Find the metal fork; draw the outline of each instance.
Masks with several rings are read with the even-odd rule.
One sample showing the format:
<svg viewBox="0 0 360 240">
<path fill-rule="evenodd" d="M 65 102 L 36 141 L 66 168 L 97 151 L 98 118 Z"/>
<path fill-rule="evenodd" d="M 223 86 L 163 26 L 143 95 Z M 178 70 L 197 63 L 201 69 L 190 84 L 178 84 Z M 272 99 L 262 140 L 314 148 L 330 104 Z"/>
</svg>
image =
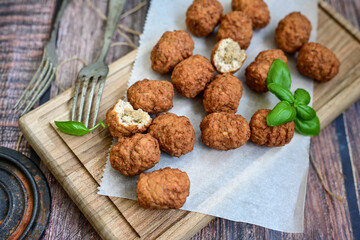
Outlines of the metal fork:
<svg viewBox="0 0 360 240">
<path fill-rule="evenodd" d="M 58 61 L 56 53 L 56 41 L 59 24 L 61 18 L 70 0 L 63 0 L 60 9 L 57 13 L 51 34 L 51 37 L 44 50 L 42 60 L 35 74 L 18 100 L 13 109 L 20 110 L 25 104 L 25 107 L 21 115 L 23 115 L 29 111 L 34 105 L 41 96 L 43 95 L 50 85 L 55 75 L 57 66 L 58 66 Z"/>
<path fill-rule="evenodd" d="M 108 4 L 108 15 L 105 32 L 103 46 L 99 57 L 96 62 L 81 69 L 79 73 L 76 85 L 73 99 L 72 112 L 72 121 L 78 120 L 77 121 L 81 122 L 84 109 L 85 101 L 86 103 L 86 108 L 84 124 L 87 128 L 88 125 L 90 114 L 92 107 L 92 103 L 95 92 L 96 87 L 99 81 L 98 90 L 96 94 L 97 96 L 95 105 L 95 109 L 93 117 L 93 121 L 91 127 L 95 125 L 100 105 L 102 93 L 104 88 L 106 77 L 108 73 L 109 69 L 105 62 L 105 58 L 108 52 L 112 38 L 125 2 L 125 0 L 110 0 Z M 81 82 L 83 82 L 82 87 L 79 107 L 77 110 L 77 104 L 79 92 L 80 90 Z M 91 92 L 87 93 L 87 90 L 90 83 L 90 91 Z M 89 98 L 86 98 L 87 94 Z"/>
</svg>

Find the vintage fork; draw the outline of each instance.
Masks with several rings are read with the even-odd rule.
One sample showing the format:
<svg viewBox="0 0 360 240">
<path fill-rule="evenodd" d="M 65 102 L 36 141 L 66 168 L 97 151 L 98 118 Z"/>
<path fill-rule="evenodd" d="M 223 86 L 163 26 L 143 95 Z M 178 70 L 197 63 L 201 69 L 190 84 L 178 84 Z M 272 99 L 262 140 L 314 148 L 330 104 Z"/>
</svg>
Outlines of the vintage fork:
<svg viewBox="0 0 360 240">
<path fill-rule="evenodd" d="M 105 32 L 104 40 L 101 52 L 96 62 L 81 69 L 79 73 L 76 85 L 73 99 L 72 112 L 72 121 L 77 121 L 81 122 L 85 103 L 86 100 L 86 108 L 84 124 L 87 128 L 88 125 L 90 114 L 92 107 L 92 103 L 97 83 L 99 82 L 98 92 L 97 90 L 96 97 L 95 110 L 91 127 L 95 126 L 100 105 L 102 93 L 104 88 L 106 77 L 108 73 L 109 69 L 105 62 L 105 58 L 108 52 L 112 38 L 125 2 L 125 0 L 110 0 L 108 6 L 108 15 Z M 77 110 L 77 102 L 81 84 L 83 82 L 82 86 L 81 95 L 78 111 Z M 86 99 L 89 83 L 91 84 L 90 88 L 90 92 L 88 94 L 88 99 Z M 77 113 L 77 120 L 76 117 L 76 111 Z"/>
<path fill-rule="evenodd" d="M 58 65 L 58 61 L 56 53 L 56 41 L 59 24 L 61 18 L 70 0 L 63 0 L 60 8 L 56 16 L 56 17 L 50 39 L 45 48 L 43 55 L 42 60 L 35 74 L 18 100 L 13 109 L 20 110 L 25 104 L 25 107 L 21 115 L 23 115 L 29 111 L 34 105 L 41 96 L 43 95 L 50 85 L 56 73 L 56 69 Z"/>
</svg>

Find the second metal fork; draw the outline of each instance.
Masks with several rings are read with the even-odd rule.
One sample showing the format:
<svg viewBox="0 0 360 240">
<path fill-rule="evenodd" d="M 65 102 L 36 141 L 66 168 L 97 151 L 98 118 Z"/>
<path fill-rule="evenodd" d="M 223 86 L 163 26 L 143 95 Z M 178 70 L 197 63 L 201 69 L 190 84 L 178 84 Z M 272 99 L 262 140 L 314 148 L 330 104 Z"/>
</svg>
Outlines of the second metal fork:
<svg viewBox="0 0 360 240">
<path fill-rule="evenodd" d="M 43 55 L 42 60 L 35 74 L 18 100 L 13 109 L 20 110 L 25 104 L 25 107 L 21 115 L 23 115 L 29 111 L 35 104 L 39 98 L 43 95 L 50 85 L 56 73 L 56 69 L 58 64 L 58 61 L 56 53 L 56 41 L 60 20 L 70 0 L 63 0 L 54 20 L 50 39 L 45 48 Z"/>
<path fill-rule="evenodd" d="M 84 105 L 86 105 L 84 119 L 83 123 L 87 128 L 89 121 L 93 99 L 98 81 L 99 85 L 96 95 L 95 111 L 94 111 L 92 124 L 90 127 L 94 126 L 96 122 L 101 100 L 102 93 L 104 88 L 106 77 L 109 70 L 108 66 L 104 63 L 111 41 L 113 35 L 119 18 L 123 8 L 125 0 L 110 0 L 108 6 L 108 15 L 105 33 L 103 46 L 99 57 L 96 62 L 81 69 L 79 73 L 76 85 L 73 99 L 72 112 L 72 121 L 80 121 L 81 123 L 84 109 Z M 81 97 L 78 105 L 78 96 L 80 92 L 81 82 L 82 84 Z M 90 93 L 87 92 L 90 83 Z"/>
</svg>

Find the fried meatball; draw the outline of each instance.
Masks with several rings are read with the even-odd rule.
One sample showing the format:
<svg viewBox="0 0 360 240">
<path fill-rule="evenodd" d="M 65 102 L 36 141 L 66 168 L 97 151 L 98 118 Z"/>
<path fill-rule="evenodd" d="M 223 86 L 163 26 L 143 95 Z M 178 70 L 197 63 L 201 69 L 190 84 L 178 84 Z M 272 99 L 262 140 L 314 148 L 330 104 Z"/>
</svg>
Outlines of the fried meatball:
<svg viewBox="0 0 360 240">
<path fill-rule="evenodd" d="M 220 150 L 228 150 L 235 149 L 243 145 L 249 140 L 250 136 L 250 128 L 245 118 L 240 115 L 235 115 L 234 113 L 218 112 L 207 115 L 201 122 L 200 127 L 202 134 L 202 142 L 208 147 Z"/>
<path fill-rule="evenodd" d="M 149 128 L 148 132 L 159 141 L 160 146 L 161 150 L 162 150 L 173 156 L 179 157 L 188 153 L 192 151 L 194 147 L 195 139 L 195 132 L 191 123 L 187 117 L 183 116 L 178 116 L 172 113 L 163 113 L 156 117 L 153 121 Z"/>
<path fill-rule="evenodd" d="M 203 91 L 207 83 L 210 82 L 212 77 L 214 73 L 214 69 L 211 63 L 204 57 L 200 55 L 194 55 L 184 60 L 177 65 L 173 70 L 171 78 L 175 88 L 178 93 L 183 96 L 188 98 L 192 98 L 196 97 L 199 93 Z"/>
<path fill-rule="evenodd" d="M 227 14 L 222 17 L 216 38 L 218 42 L 219 41 L 226 38 L 230 38 L 237 42 L 242 49 L 247 49 L 250 44 L 253 35 L 252 22 L 251 20 L 244 12 L 234 11 Z"/>
<path fill-rule="evenodd" d="M 254 62 L 253 62 L 247 67 L 245 71 L 246 81 L 247 85 L 253 90 L 259 92 L 267 92 L 268 90 L 266 81 L 269 70 L 272 64 L 275 59 L 282 59 L 287 65 L 287 58 L 282 50 L 278 49 L 271 50 L 266 50 L 259 53 Z"/>
<path fill-rule="evenodd" d="M 128 138 L 120 138 L 118 142 L 111 148 L 110 155 L 110 160 L 111 166 L 115 169 L 119 171 L 126 176 L 134 176 L 139 174 L 144 171 L 153 167 L 159 162 L 161 153 L 157 139 L 153 138 L 150 134 L 142 134 L 138 133 Z"/>
<path fill-rule="evenodd" d="M 230 73 L 225 73 L 227 74 L 219 75 L 215 76 L 214 80 L 207 86 L 203 96 L 203 102 L 206 113 L 219 112 L 229 112 L 236 113 L 240 100 L 242 96 L 243 89 L 241 81 Z"/>
<path fill-rule="evenodd" d="M 262 0 L 232 0 L 232 10 L 235 11 L 239 11 L 243 12 L 249 16 L 252 21 L 252 25 L 254 29 L 259 29 L 263 28 L 269 24 L 270 20 L 270 13 L 267 4 Z"/>
<path fill-rule="evenodd" d="M 130 136 L 135 133 L 144 132 L 150 125 L 152 120 L 149 114 L 140 109 L 138 110 L 134 110 L 130 103 L 122 101 L 120 98 L 115 105 L 107 111 L 106 118 L 106 122 L 111 135 L 116 138 L 122 137 L 126 137 Z"/>
<path fill-rule="evenodd" d="M 282 146 L 289 143 L 293 137 L 294 134 L 295 124 L 294 122 L 289 122 L 285 124 L 279 126 L 271 127 L 267 125 L 266 117 L 271 110 L 265 109 L 261 109 L 256 112 L 252 117 L 250 122 L 251 134 L 251 141 L 256 144 L 261 146 L 274 147 Z"/>
<path fill-rule="evenodd" d="M 303 15 L 299 12 L 293 12 L 289 14 L 284 18 L 280 21 L 276 29 L 275 35 L 275 39 L 277 46 L 285 52 L 290 53 L 294 53 L 300 49 L 303 45 L 305 43 L 309 40 L 312 28 L 310 21 Z"/>
<path fill-rule="evenodd" d="M 339 70 L 340 63 L 335 54 L 330 50 L 324 46 L 318 43 L 310 42 L 312 43 L 307 43 L 303 45 L 298 54 L 297 61 L 297 67 L 300 73 L 310 78 L 320 82 L 325 82 L 330 80 L 335 77 Z"/>
<path fill-rule="evenodd" d="M 223 8 L 220 2 L 216 0 L 194 0 L 192 4 L 187 10 L 186 15 L 186 25 L 189 31 L 195 35 L 199 37 L 203 37 L 209 35 L 218 24 L 222 16 Z"/>
<path fill-rule="evenodd" d="M 153 172 L 149 173 L 141 173 L 139 178 L 137 182 L 137 187 L 136 189 L 138 200 L 139 205 L 145 208 L 150 209 L 177 209 L 183 206 L 186 201 L 186 199 L 189 195 L 190 187 L 190 180 L 186 172 L 183 172 L 178 169 L 173 169 L 168 167 L 166 168 L 157 170 Z"/>
<path fill-rule="evenodd" d="M 171 32 L 169 31 L 165 32 L 157 43 L 152 50 L 150 58 L 151 58 L 152 69 L 157 72 L 163 74 L 171 72 L 176 65 L 183 60 L 191 56 L 194 48 L 194 43 L 191 37 L 188 33 L 183 30 L 178 30 L 180 31 L 175 31 Z"/>
<path fill-rule="evenodd" d="M 241 67 L 246 59 L 247 55 L 246 56 L 245 50 L 242 50 L 239 44 L 230 38 L 226 38 L 219 41 L 215 46 L 212 51 L 211 57 L 211 61 L 214 66 L 219 73 L 234 73 L 238 71 Z"/>
<path fill-rule="evenodd" d="M 136 109 L 142 109 L 150 114 L 154 114 L 169 111 L 173 106 L 174 88 L 171 82 L 167 81 L 161 81 L 145 79 L 141 81 L 138 81 L 131 86 L 127 91 L 127 96 L 128 100 L 132 106 Z"/>
</svg>

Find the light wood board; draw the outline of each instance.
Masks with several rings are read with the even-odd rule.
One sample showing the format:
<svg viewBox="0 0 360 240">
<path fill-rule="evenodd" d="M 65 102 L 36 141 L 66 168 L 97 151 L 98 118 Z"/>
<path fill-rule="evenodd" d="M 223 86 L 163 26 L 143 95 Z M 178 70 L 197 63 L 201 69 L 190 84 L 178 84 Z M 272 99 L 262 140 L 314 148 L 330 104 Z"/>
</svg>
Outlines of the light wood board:
<svg viewBox="0 0 360 240">
<path fill-rule="evenodd" d="M 70 89 L 21 118 L 19 124 L 25 136 L 44 162 L 101 236 L 105 239 L 115 239 L 124 238 L 128 239 L 145 238 L 153 239 L 158 238 L 180 239 L 189 238 L 215 217 L 202 214 L 177 210 L 145 210 L 139 207 L 135 201 L 98 195 L 97 191 L 106 159 L 105 156 L 112 140 L 107 130 L 97 129 L 95 133 L 80 137 L 74 137 L 67 135 L 61 135 L 62 140 L 49 123 L 54 120 L 68 120 L 71 106 L 71 99 L 74 89 Z M 339 73 L 336 78 L 327 83 L 315 84 L 314 95 L 314 107 L 317 111 L 323 128 L 360 97 L 360 34 L 336 13 L 324 2 L 320 2 L 318 32 L 318 41 L 333 50 L 342 63 Z M 136 54 L 134 51 L 110 65 L 110 70 L 102 100 L 102 105 L 100 109 L 99 118 L 104 120 L 106 110 L 119 98 L 123 96 Z M 70 144 L 71 150 L 66 144 Z"/>
</svg>

